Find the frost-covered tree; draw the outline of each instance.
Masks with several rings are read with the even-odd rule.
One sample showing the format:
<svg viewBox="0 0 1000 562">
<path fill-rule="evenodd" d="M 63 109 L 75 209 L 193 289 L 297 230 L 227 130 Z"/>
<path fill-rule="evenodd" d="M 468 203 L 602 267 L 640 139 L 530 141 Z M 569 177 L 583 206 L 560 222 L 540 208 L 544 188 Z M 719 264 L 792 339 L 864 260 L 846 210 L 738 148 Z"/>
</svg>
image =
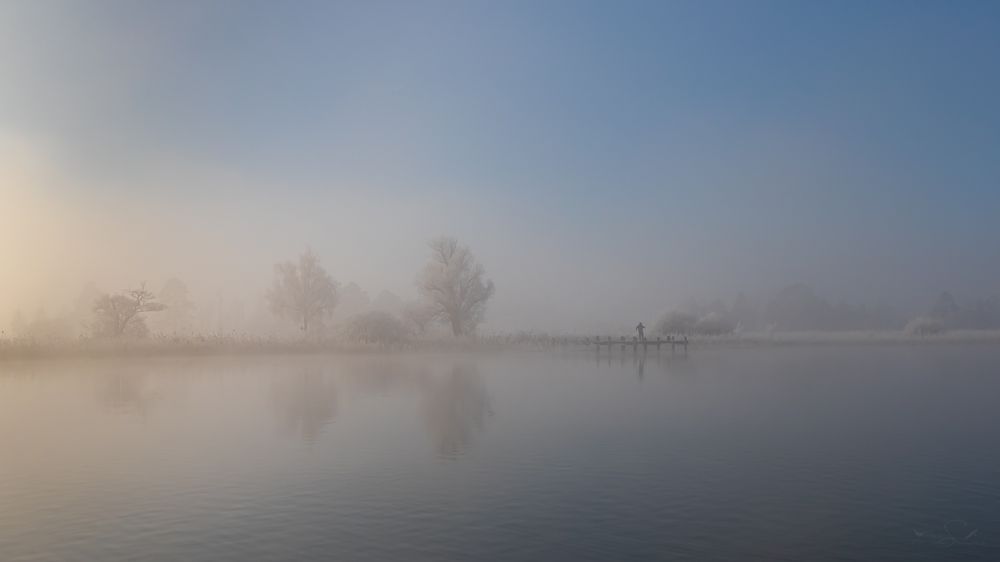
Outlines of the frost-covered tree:
<svg viewBox="0 0 1000 562">
<path fill-rule="evenodd" d="M 453 335 L 458 336 L 472 333 L 484 317 L 487 303 L 495 291 L 493 282 L 485 278 L 485 269 L 475 258 L 468 247 L 461 246 L 454 237 L 439 237 L 430 242 L 431 255 L 418 280 L 418 288 L 435 319 L 450 325 Z"/>
<path fill-rule="evenodd" d="M 303 332 L 307 333 L 322 325 L 323 318 L 328 318 L 336 307 L 338 294 L 338 285 L 322 267 L 318 259 L 310 250 L 306 250 L 299 258 L 297 262 L 287 262 L 276 264 L 274 283 L 266 295 L 271 310 L 276 316 L 294 321 L 298 324 Z"/>
<path fill-rule="evenodd" d="M 157 302 L 154 294 L 146 289 L 145 282 L 139 288 L 128 291 L 122 294 L 106 294 L 99 297 L 94 303 L 93 308 L 96 320 L 91 329 L 95 335 L 107 337 L 121 337 L 126 335 L 134 337 L 144 337 L 148 331 L 143 313 L 160 311 L 165 308 L 162 304 Z"/>
</svg>

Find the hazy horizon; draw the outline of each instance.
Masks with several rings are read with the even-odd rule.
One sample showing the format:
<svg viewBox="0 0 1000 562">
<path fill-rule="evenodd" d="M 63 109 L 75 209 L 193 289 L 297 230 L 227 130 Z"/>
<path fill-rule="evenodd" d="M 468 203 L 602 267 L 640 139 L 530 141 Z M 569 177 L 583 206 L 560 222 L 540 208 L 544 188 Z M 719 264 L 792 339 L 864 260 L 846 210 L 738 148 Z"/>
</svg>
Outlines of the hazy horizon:
<svg viewBox="0 0 1000 562">
<path fill-rule="evenodd" d="M 833 302 L 893 306 L 908 315 L 925 309 L 944 290 L 964 299 L 1000 296 L 1000 160 L 1000 79 L 993 67 L 1000 48 L 1000 8 L 989 4 L 643 3 L 544 2 L 478 3 L 48 2 L 0 4 L 0 282 L 0 327 L 16 312 L 65 311 L 88 282 L 113 293 L 146 281 L 157 291 L 168 278 L 183 279 L 200 302 L 224 294 L 251 305 L 271 283 L 273 266 L 311 247 L 342 286 L 354 281 L 373 298 L 385 289 L 409 301 L 431 237 L 452 234 L 471 248 L 497 286 L 483 331 L 540 330 L 583 333 L 631 326 L 692 301 L 767 296 L 793 283 L 805 283 Z"/>
</svg>

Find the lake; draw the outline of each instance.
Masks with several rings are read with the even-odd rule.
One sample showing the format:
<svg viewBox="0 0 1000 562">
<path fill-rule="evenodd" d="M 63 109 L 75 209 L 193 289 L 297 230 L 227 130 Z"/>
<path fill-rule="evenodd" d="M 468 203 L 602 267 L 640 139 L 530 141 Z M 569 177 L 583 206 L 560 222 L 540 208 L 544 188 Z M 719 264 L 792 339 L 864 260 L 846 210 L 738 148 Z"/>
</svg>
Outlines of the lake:
<svg viewBox="0 0 1000 562">
<path fill-rule="evenodd" d="M 986 345 L 860 346 L 692 347 L 689 353 L 574 350 L 543 352 L 54 360 L 0 364 L 0 561 L 510 560 L 1000 560 L 1000 347 Z"/>
</svg>

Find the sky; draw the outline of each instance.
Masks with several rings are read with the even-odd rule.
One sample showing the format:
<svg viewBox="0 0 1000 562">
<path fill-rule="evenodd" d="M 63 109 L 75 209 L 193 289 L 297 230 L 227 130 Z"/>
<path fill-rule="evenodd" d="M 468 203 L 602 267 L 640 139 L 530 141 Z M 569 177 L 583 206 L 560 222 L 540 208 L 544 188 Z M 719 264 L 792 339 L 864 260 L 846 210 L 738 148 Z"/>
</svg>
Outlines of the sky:
<svg viewBox="0 0 1000 562">
<path fill-rule="evenodd" d="M 923 306 L 944 290 L 970 297 L 1000 295 L 1000 5 L 993 2 L 516 2 L 152 1 L 10 0 L 0 3 L 0 324 L 17 309 L 65 307 L 88 281 L 110 291 L 178 276 L 199 293 L 257 295 L 269 284 L 273 265 L 311 247 L 341 283 L 357 282 L 373 296 L 383 289 L 415 299 L 414 280 L 434 236 L 452 234 L 472 248 L 497 286 L 486 329 L 580 331 L 632 325 L 688 301 L 767 293 L 801 281 L 834 300 L 912 308 Z"/>
</svg>

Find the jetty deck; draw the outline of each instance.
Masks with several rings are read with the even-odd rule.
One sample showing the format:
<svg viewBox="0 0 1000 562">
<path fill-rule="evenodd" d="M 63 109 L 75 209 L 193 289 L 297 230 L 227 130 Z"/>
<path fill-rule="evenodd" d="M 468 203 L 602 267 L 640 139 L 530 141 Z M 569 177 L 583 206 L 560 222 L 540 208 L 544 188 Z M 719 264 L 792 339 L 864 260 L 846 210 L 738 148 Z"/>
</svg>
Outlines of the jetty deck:
<svg viewBox="0 0 1000 562">
<path fill-rule="evenodd" d="M 610 337 L 603 338 L 599 336 L 587 341 L 587 345 L 593 345 L 599 350 L 602 346 L 606 346 L 610 349 L 617 345 L 623 348 L 630 346 L 634 349 L 641 347 L 645 349 L 650 347 L 654 347 L 658 350 L 663 346 L 670 346 L 671 350 L 681 346 L 686 351 L 689 341 L 686 336 L 667 336 L 666 338 L 646 339 L 640 339 L 634 336 L 630 339 L 623 336 L 617 339 Z"/>
</svg>

